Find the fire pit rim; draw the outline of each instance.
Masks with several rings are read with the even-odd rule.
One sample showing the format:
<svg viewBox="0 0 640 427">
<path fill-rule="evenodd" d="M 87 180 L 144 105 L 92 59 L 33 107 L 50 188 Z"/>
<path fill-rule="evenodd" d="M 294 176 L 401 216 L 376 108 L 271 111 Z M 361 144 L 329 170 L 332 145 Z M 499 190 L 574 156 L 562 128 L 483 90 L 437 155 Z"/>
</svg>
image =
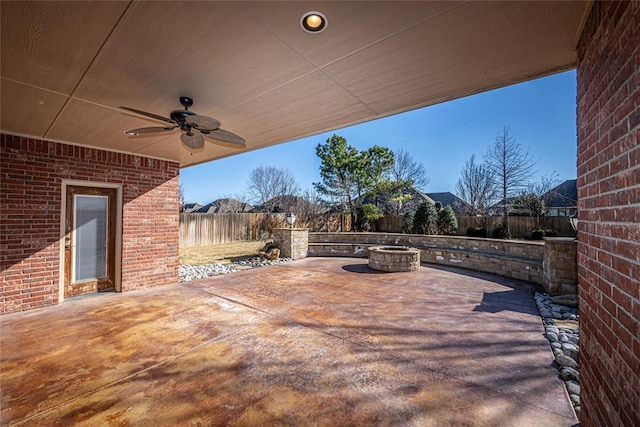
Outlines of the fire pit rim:
<svg viewBox="0 0 640 427">
<path fill-rule="evenodd" d="M 420 268 L 420 250 L 418 249 L 406 246 L 388 246 L 382 245 L 369 247 L 369 260 L 368 264 L 370 268 L 388 272 L 402 272 L 415 271 Z"/>
<path fill-rule="evenodd" d="M 370 250 L 368 251 L 383 252 L 387 251 L 390 252 L 412 252 L 419 251 L 418 249 L 407 246 L 374 246 L 367 248 Z"/>
</svg>

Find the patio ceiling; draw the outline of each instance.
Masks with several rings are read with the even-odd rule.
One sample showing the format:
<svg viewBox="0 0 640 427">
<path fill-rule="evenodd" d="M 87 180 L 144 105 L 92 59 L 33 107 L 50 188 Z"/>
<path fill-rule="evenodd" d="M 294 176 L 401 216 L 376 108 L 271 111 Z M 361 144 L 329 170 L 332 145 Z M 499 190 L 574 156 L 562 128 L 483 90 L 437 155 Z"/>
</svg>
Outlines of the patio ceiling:
<svg viewBox="0 0 640 427">
<path fill-rule="evenodd" d="M 1 109 L 0 126 L 3 132 L 172 160 L 188 166 L 308 136 L 573 68 L 576 61 L 575 46 L 592 1 L 530 2 L 168 2 L 1 2 Z M 203 151 L 192 154 L 179 143 L 179 131 L 134 137 L 123 134 L 123 130 L 163 124 L 119 109 L 121 105 L 168 116 L 170 111 L 181 108 L 177 97 L 184 95 L 194 97 L 193 112 L 217 118 L 225 128 L 247 139 L 246 149 L 240 150 L 209 143 Z M 328 29 L 318 34 L 304 33 L 299 24 L 303 12 L 318 10 L 328 16 Z"/>
</svg>

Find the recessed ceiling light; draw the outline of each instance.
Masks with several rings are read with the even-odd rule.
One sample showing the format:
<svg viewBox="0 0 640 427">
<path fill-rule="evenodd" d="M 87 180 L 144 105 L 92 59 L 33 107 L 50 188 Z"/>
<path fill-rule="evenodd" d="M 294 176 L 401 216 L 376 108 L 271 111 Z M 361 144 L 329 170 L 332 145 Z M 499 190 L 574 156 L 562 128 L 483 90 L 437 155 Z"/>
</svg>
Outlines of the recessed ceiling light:
<svg viewBox="0 0 640 427">
<path fill-rule="evenodd" d="M 303 15 L 300 22 L 302 28 L 306 31 L 310 33 L 318 33 L 324 30 L 327 26 L 328 21 L 325 15 L 320 12 L 315 11 L 311 11 L 304 14 Z"/>
</svg>

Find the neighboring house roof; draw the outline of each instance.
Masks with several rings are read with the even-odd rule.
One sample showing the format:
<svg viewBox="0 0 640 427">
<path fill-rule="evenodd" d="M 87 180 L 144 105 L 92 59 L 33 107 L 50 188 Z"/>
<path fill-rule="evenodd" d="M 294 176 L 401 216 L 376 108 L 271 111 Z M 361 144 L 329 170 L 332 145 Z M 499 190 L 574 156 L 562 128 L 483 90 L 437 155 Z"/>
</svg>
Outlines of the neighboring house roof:
<svg viewBox="0 0 640 427">
<path fill-rule="evenodd" d="M 415 188 L 411 188 L 403 191 L 403 194 L 411 195 L 411 199 L 403 201 L 398 207 L 398 204 L 389 200 L 392 198 L 390 194 L 380 194 L 377 199 L 378 205 L 380 207 L 386 212 L 393 215 L 402 215 L 408 212 L 415 211 L 421 203 L 426 202 L 434 203 L 436 202 L 425 193 Z M 363 203 L 368 203 L 375 204 L 375 200 L 370 198 L 366 198 Z"/>
<path fill-rule="evenodd" d="M 490 206 L 487 210 L 489 215 L 495 215 L 502 214 L 503 205 L 502 200 L 501 198 L 498 202 Z M 506 199 L 506 203 L 509 210 L 511 210 L 511 208 L 514 202 L 517 197 L 509 197 Z"/>
<path fill-rule="evenodd" d="M 468 211 L 468 207 L 466 203 L 461 199 L 455 195 L 450 192 L 439 192 L 435 193 L 427 193 L 425 194 L 435 202 L 440 202 L 443 207 L 450 206 L 456 212 L 464 212 Z"/>
<path fill-rule="evenodd" d="M 254 207 L 250 212 L 259 213 L 263 213 L 280 212 L 285 213 L 292 212 L 296 214 L 307 213 L 326 213 L 329 208 L 323 205 L 310 203 L 304 197 L 289 195 L 285 195 L 281 196 L 277 196 L 260 205 Z"/>
<path fill-rule="evenodd" d="M 254 207 L 247 203 L 241 202 L 237 200 L 229 198 L 221 198 L 223 199 L 218 199 L 208 204 L 207 204 L 192 212 L 197 213 L 237 213 L 248 212 Z"/>
<path fill-rule="evenodd" d="M 542 197 L 545 203 L 548 208 L 554 208 L 577 207 L 577 180 L 575 179 L 565 181 L 543 195 Z"/>
<path fill-rule="evenodd" d="M 194 211 L 202 207 L 203 206 L 198 203 L 197 202 L 195 203 L 187 203 L 181 208 L 181 212 L 189 213 Z"/>
</svg>

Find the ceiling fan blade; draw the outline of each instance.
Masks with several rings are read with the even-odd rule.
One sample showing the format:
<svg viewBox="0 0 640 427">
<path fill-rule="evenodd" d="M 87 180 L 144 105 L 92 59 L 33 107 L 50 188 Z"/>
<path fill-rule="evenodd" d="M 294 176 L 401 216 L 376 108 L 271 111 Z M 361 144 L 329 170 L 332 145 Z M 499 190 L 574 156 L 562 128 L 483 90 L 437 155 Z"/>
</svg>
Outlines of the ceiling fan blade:
<svg viewBox="0 0 640 427">
<path fill-rule="evenodd" d="M 185 121 L 195 128 L 200 130 L 211 131 L 219 129 L 220 125 L 219 121 L 213 118 L 205 116 L 196 115 L 186 116 Z"/>
<path fill-rule="evenodd" d="M 131 136 L 135 136 L 141 134 L 148 133 L 161 132 L 174 130 L 177 127 L 173 126 L 175 127 L 147 127 L 129 130 L 124 132 L 126 134 Z"/>
<path fill-rule="evenodd" d="M 203 136 L 199 133 L 195 132 L 184 132 L 180 138 L 182 143 L 189 148 L 193 150 L 197 150 L 204 147 L 204 140 Z"/>
<path fill-rule="evenodd" d="M 244 147 L 246 142 L 244 138 L 223 129 L 219 129 L 212 131 L 201 131 L 206 136 L 214 140 L 233 144 L 239 148 Z"/>
<path fill-rule="evenodd" d="M 158 115 L 140 110 L 122 106 L 119 107 L 119 108 L 132 112 L 152 118 L 158 120 L 166 122 L 175 125 L 176 123 L 174 120 Z"/>
</svg>

